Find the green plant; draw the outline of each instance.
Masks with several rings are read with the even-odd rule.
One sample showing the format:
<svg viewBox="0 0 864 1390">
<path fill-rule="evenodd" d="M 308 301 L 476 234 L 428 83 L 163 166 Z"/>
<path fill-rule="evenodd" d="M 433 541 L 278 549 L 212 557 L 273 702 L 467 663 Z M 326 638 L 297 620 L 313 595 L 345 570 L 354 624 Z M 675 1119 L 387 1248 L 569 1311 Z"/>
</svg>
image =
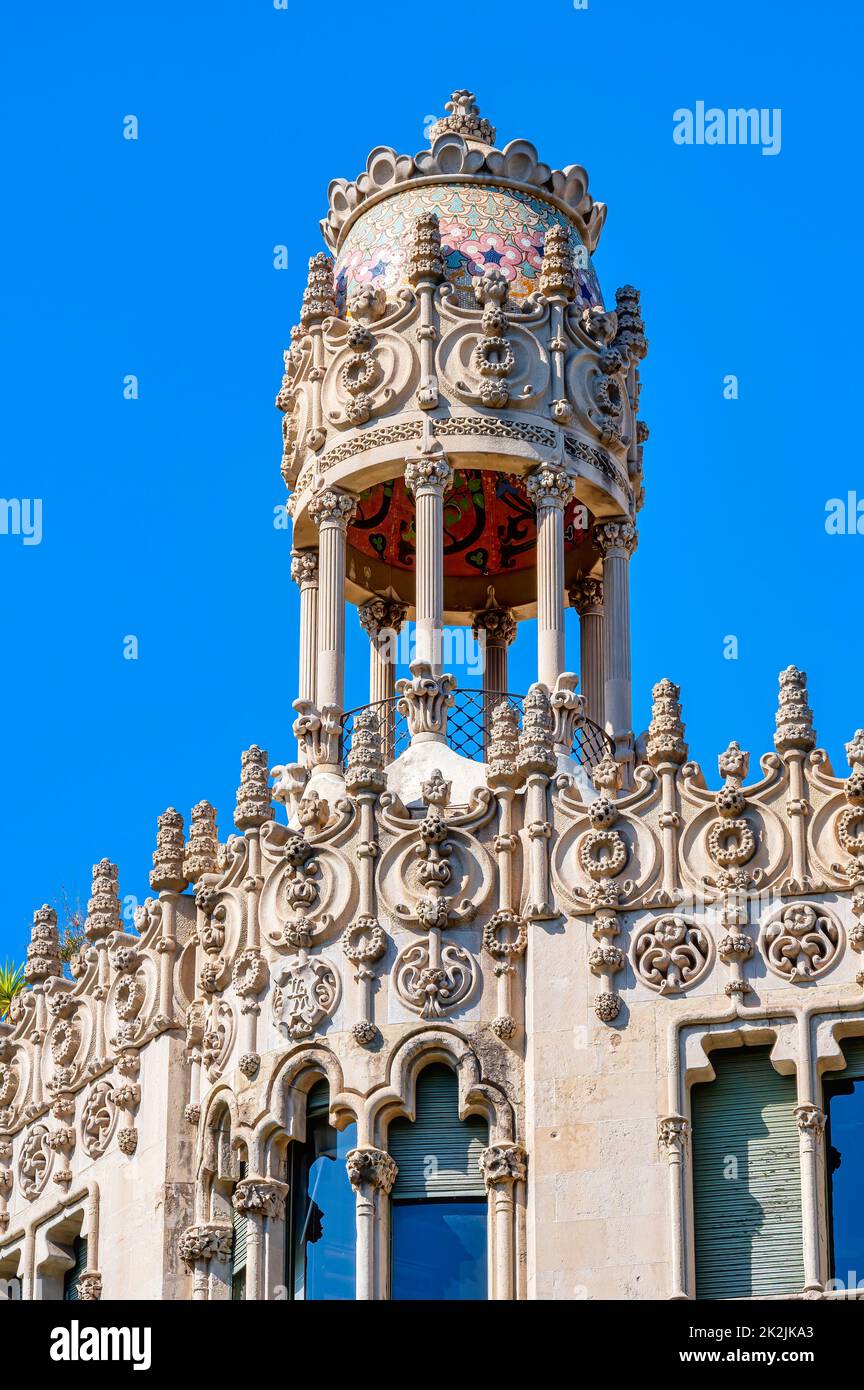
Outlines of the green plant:
<svg viewBox="0 0 864 1390">
<path fill-rule="evenodd" d="M 60 897 L 56 900 L 54 905 L 58 915 L 59 953 L 65 968 L 86 942 L 85 930 L 86 912 L 77 898 L 72 902 L 65 888 L 61 888 Z"/>
<path fill-rule="evenodd" d="M 7 960 L 4 966 L 0 967 L 0 1019 L 5 1018 L 14 998 L 26 988 L 26 983 L 23 964 L 16 966 Z"/>
</svg>

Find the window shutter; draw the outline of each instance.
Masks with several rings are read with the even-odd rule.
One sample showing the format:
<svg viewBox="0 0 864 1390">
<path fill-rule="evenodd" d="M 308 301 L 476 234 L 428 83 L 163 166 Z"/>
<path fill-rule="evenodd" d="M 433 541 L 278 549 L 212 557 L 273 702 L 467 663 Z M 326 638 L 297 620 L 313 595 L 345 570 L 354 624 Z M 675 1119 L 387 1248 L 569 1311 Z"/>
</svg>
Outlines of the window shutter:
<svg viewBox="0 0 864 1390">
<path fill-rule="evenodd" d="M 840 1072 L 825 1072 L 823 1079 L 829 1086 L 832 1081 L 847 1081 L 864 1079 L 864 1037 L 846 1037 L 839 1040 L 846 1060 L 846 1067 Z"/>
<path fill-rule="evenodd" d="M 392 1195 L 394 1199 L 453 1198 L 486 1198 L 485 1186 L 479 1168 L 479 1154 L 488 1143 L 488 1126 L 481 1117 L 473 1116 L 461 1122 L 458 1113 L 458 1087 L 456 1075 L 446 1067 L 434 1065 L 425 1069 L 417 1079 L 416 1119 L 413 1123 L 403 1119 L 393 1121 L 389 1128 L 389 1151 L 399 1168 Z"/>
<path fill-rule="evenodd" d="M 73 1240 L 72 1252 L 75 1263 L 64 1275 L 63 1296 L 63 1301 L 80 1301 L 80 1280 L 87 1267 L 87 1238 L 77 1237 Z"/>
<path fill-rule="evenodd" d="M 803 1286 L 803 1267 L 799 1138 L 794 1111 L 797 1101 L 795 1077 L 777 1074 L 765 1049 L 711 1054 L 717 1080 L 692 1088 L 694 1214 L 698 1298 L 736 1298 L 798 1292 Z M 729 1176 L 732 1159 L 737 1160 L 737 1177 Z"/>
</svg>

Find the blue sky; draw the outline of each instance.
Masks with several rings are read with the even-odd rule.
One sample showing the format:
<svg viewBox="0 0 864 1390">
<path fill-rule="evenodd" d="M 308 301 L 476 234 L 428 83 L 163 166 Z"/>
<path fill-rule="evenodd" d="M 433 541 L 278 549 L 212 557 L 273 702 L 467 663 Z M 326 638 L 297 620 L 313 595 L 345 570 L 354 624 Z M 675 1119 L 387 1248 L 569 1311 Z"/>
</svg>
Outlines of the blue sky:
<svg viewBox="0 0 864 1390">
<path fill-rule="evenodd" d="M 255 1 L 185 5 L 149 3 L 19 6 L 6 10 L 0 80 L 3 164 L 0 496 L 43 499 L 42 544 L 0 534 L 3 767 L 0 956 L 22 954 L 33 909 L 66 891 L 87 900 L 91 864 L 105 854 L 120 863 L 122 893 L 144 899 L 158 812 L 210 798 L 228 832 L 242 748 L 258 741 L 277 763 L 292 755 L 298 597 L 288 577 L 290 534 L 273 528 L 273 510 L 285 497 L 279 473 L 280 419 L 272 404 L 331 177 L 356 175 L 377 143 L 412 153 L 424 147 L 423 126 L 456 87 L 470 86 L 503 142 L 524 135 L 554 167 L 582 162 L 610 212 L 594 263 L 608 300 L 625 281 L 639 286 L 651 349 L 642 374 L 647 498 L 631 577 L 636 730 L 648 723 L 651 684 L 665 674 L 681 683 L 691 751 L 714 777 L 717 753 L 734 737 L 756 758 L 770 748 L 779 670 L 791 662 L 806 668 L 821 741 L 842 770 L 842 744 L 864 718 L 856 625 L 864 536 L 825 534 L 825 502 L 864 489 L 856 385 L 861 323 L 853 302 L 860 280 L 859 7 L 731 1 L 721 6 L 593 0 L 581 11 L 568 0 L 434 12 L 423 6 Z M 672 139 L 674 111 L 705 105 L 782 109 L 782 148 L 679 146 Z M 350 612 L 349 704 L 364 699 L 365 640 Z M 532 676 L 532 633 L 524 632 L 514 653 L 510 688 L 523 689 Z M 724 400 L 725 375 L 739 377 L 739 400 Z M 273 269 L 274 245 L 288 245 L 288 269 Z M 127 114 L 139 119 L 139 140 L 122 139 Z M 139 377 L 139 399 L 123 399 L 126 375 Z M 126 636 L 138 637 L 138 660 L 123 659 Z M 738 660 L 724 659 L 726 636 L 738 637 Z"/>
</svg>

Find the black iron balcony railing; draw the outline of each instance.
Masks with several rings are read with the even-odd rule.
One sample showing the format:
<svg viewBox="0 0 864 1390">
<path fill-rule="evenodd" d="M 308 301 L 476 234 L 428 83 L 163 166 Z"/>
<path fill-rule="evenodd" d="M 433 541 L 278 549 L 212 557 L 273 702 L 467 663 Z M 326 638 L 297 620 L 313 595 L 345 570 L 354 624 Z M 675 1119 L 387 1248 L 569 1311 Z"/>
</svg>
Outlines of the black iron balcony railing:
<svg viewBox="0 0 864 1390">
<path fill-rule="evenodd" d="M 448 709 L 446 742 L 456 753 L 476 761 L 484 761 L 490 713 L 501 700 L 507 700 L 516 711 L 521 723 L 523 696 L 510 693 L 458 688 L 453 694 L 453 705 Z M 399 696 L 370 705 L 363 705 L 347 712 L 342 719 L 342 756 L 343 762 L 350 751 L 354 720 L 359 713 L 371 708 L 377 711 L 386 761 L 391 761 L 407 749 L 410 743 L 410 733 L 407 717 L 397 709 Z M 576 730 L 571 756 L 583 767 L 593 768 L 606 753 L 614 753 L 613 741 L 597 724 L 586 718 L 583 725 Z"/>
</svg>

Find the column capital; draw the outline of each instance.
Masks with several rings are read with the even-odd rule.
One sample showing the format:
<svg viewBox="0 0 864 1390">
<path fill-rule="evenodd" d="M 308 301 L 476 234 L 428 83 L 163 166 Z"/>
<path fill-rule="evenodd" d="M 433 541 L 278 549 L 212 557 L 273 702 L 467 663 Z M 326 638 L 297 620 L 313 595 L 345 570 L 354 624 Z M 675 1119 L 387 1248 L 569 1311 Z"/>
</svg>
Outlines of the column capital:
<svg viewBox="0 0 864 1390">
<path fill-rule="evenodd" d="M 493 585 L 487 589 L 487 604 L 485 608 L 474 613 L 472 620 L 472 628 L 475 635 L 481 630 L 486 632 L 486 645 L 509 646 L 516 636 L 517 624 L 510 609 L 497 603 Z"/>
<path fill-rule="evenodd" d="M 316 549 L 292 550 L 291 556 L 290 575 L 291 579 L 301 587 L 313 584 L 317 585 L 319 572 L 318 553 Z"/>
<path fill-rule="evenodd" d="M 412 738 L 425 735 L 442 741 L 446 735 L 447 711 L 453 704 L 453 690 L 457 687 L 453 676 L 448 674 L 436 675 L 428 662 L 416 660 L 410 664 L 411 678 L 397 681 L 396 688 L 399 699 L 397 709 L 407 717 Z"/>
<path fill-rule="evenodd" d="M 635 552 L 638 542 L 637 526 L 627 517 L 618 517 L 596 523 L 593 530 L 593 538 L 604 559 L 612 552 L 624 553 L 629 557 Z"/>
<path fill-rule="evenodd" d="M 358 500 L 351 495 L 336 488 L 328 488 L 317 494 L 311 499 L 308 509 L 310 517 L 319 530 L 326 526 L 335 526 L 345 532 L 356 512 Z"/>
<path fill-rule="evenodd" d="M 559 508 L 563 511 L 572 499 L 575 492 L 575 484 L 572 477 L 563 466 L 556 464 L 543 464 L 526 478 L 526 488 L 529 496 L 536 509 L 546 508 L 551 509 Z"/>
<path fill-rule="evenodd" d="M 256 1215 L 278 1220 L 284 1219 L 288 1187 L 285 1183 L 272 1179 L 248 1177 L 238 1183 L 233 1193 L 232 1202 L 235 1211 L 243 1215 Z"/>
<path fill-rule="evenodd" d="M 453 470 L 439 445 L 438 447 L 406 462 L 404 477 L 406 488 L 416 498 L 422 494 L 434 494 L 443 497 L 452 484 Z"/>
<path fill-rule="evenodd" d="M 233 1235 L 232 1225 L 228 1222 L 211 1222 L 191 1226 L 185 1229 L 178 1241 L 178 1252 L 184 1263 L 190 1268 L 203 1261 L 208 1261 L 212 1258 L 225 1262 L 230 1258 Z"/>
<path fill-rule="evenodd" d="M 658 1138 L 660 1145 L 669 1157 L 681 1154 L 686 1144 L 689 1128 L 689 1124 L 683 1116 L 677 1115 L 670 1115 L 658 1119 Z"/>
<path fill-rule="evenodd" d="M 404 623 L 408 612 L 408 605 L 399 600 L 375 596 L 359 606 L 357 611 L 361 626 L 371 639 L 378 639 L 384 631 L 399 631 Z"/>
<path fill-rule="evenodd" d="M 570 605 L 577 611 L 580 617 L 591 615 L 602 615 L 603 609 L 604 588 L 602 578 L 586 575 L 580 571 L 569 590 Z"/>
<path fill-rule="evenodd" d="M 510 1142 L 501 1142 L 484 1148 L 479 1157 L 479 1167 L 488 1190 L 505 1186 L 511 1186 L 516 1182 L 525 1180 L 527 1173 L 527 1152 L 521 1144 Z"/>
<path fill-rule="evenodd" d="M 391 1191 L 398 1172 L 398 1166 L 389 1154 L 382 1150 L 371 1148 L 358 1148 L 349 1152 L 346 1159 L 346 1168 L 351 1186 L 356 1193 L 364 1186 L 370 1186 L 387 1194 Z"/>
<path fill-rule="evenodd" d="M 817 1106 L 810 1104 L 806 1104 L 795 1107 L 796 1123 L 801 1134 L 816 1137 L 820 1136 L 825 1128 L 826 1116 Z"/>
</svg>

